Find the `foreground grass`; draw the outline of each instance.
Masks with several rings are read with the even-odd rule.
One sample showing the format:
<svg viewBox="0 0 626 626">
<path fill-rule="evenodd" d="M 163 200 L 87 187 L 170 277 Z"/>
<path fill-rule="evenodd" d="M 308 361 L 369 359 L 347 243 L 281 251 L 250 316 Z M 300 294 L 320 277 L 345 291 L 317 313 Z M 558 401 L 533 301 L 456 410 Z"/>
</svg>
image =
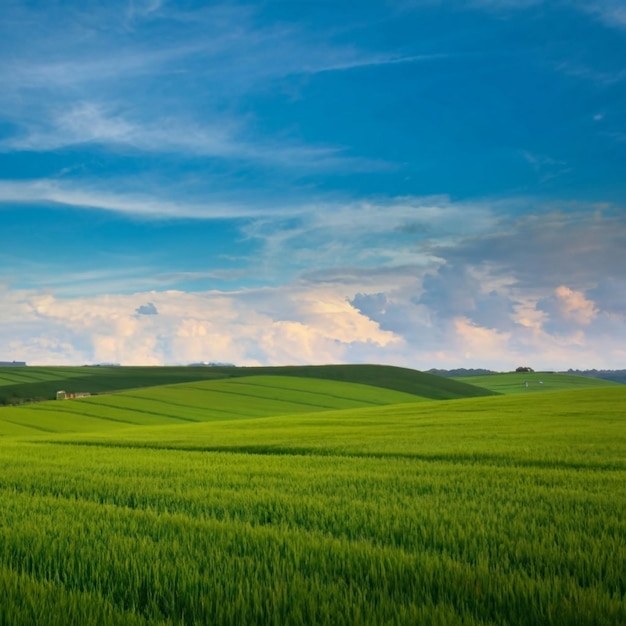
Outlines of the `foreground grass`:
<svg viewBox="0 0 626 626">
<path fill-rule="evenodd" d="M 0 624 L 277 624 L 604 625 L 626 624 L 626 427 L 626 387 L 613 389 L 410 404 L 170 426 L 152 426 L 99 434 L 45 435 L 45 439 L 4 439 L 0 452 Z"/>
</svg>

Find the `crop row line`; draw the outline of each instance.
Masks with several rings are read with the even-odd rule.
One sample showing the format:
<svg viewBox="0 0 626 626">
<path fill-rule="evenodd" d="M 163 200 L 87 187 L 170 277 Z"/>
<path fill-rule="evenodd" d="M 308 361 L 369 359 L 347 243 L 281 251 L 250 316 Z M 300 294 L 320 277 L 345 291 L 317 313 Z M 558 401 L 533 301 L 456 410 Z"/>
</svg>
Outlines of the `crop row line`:
<svg viewBox="0 0 626 626">
<path fill-rule="evenodd" d="M 28 409 L 45 413 L 51 412 L 54 413 L 59 413 L 66 417 L 69 415 L 73 415 L 87 417 L 102 420 L 128 424 L 137 425 L 136 423 L 131 421 L 120 418 L 116 418 L 82 411 L 73 410 L 69 412 L 62 409 L 51 408 L 48 406 L 36 405 Z"/>
<path fill-rule="evenodd" d="M 206 389 L 198 387 L 191 387 L 191 389 L 203 392 L 204 393 L 217 393 L 237 396 L 250 397 L 259 400 L 271 400 L 283 403 L 284 404 L 310 406 L 317 408 L 333 410 L 337 407 L 300 401 L 286 401 L 278 397 L 268 397 L 256 394 L 228 391 L 221 389 Z M 190 388 L 189 385 L 181 385 L 182 388 Z"/>
<path fill-rule="evenodd" d="M 130 407 L 129 408 L 117 406 L 114 404 L 103 402 L 98 399 L 98 401 L 93 401 L 87 398 L 79 400 L 81 404 L 88 404 L 92 406 L 103 406 L 119 410 L 130 413 L 136 413 L 152 415 L 187 422 L 196 423 L 200 420 L 195 420 L 191 418 L 183 417 L 171 414 Z"/>
<path fill-rule="evenodd" d="M 131 398 L 144 401 L 148 400 L 152 402 L 190 409 L 195 409 L 206 408 L 206 406 L 197 406 L 194 404 L 186 404 L 157 398 L 131 394 L 124 392 L 123 397 L 126 398 Z M 232 415 L 238 417 L 242 417 L 242 411 L 228 410 L 229 409 L 211 407 L 211 413 L 221 413 L 228 416 Z M 198 422 L 201 420 L 189 420 Z M 121 408 L 120 406 L 115 408 Z"/>
<path fill-rule="evenodd" d="M 3 419 L 2 421 L 16 425 L 25 428 L 29 428 L 38 431 L 48 433 L 56 433 L 57 431 L 39 426 L 36 426 L 31 424 L 27 424 L 21 423 L 17 421 L 8 419 Z"/>
<path fill-rule="evenodd" d="M 282 391 L 288 391 L 311 395 L 317 397 L 324 396 L 353 402 L 357 401 L 369 406 L 384 406 L 385 404 L 378 403 L 362 399 L 356 399 L 352 397 L 339 395 L 331 393 L 325 391 L 321 392 L 311 391 L 298 388 L 293 388 L 275 385 L 254 383 L 246 381 L 240 383 L 237 378 L 232 384 L 275 389 Z"/>
</svg>

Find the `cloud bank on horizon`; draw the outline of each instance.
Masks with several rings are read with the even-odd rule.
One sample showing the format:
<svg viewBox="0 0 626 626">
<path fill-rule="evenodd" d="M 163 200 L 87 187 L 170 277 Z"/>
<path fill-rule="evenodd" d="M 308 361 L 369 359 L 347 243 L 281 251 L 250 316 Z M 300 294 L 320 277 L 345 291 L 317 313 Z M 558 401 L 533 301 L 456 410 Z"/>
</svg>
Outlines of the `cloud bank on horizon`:
<svg viewBox="0 0 626 626">
<path fill-rule="evenodd" d="M 618 1 L 471 0 L 393 0 L 358 3 L 202 3 L 191 0 L 115 0 L 107 4 L 8 0 L 0 27 L 0 358 L 36 364 L 233 362 L 240 365 L 348 362 L 377 362 L 413 367 L 483 367 L 506 370 L 525 363 L 539 369 L 626 367 L 626 84 L 626 13 Z"/>
</svg>

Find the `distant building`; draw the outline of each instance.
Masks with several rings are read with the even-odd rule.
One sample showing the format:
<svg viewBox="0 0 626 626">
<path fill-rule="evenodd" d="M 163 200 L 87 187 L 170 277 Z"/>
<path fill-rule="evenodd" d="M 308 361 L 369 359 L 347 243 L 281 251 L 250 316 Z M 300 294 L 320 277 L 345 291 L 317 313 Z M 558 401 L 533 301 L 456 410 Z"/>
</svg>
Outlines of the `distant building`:
<svg viewBox="0 0 626 626">
<path fill-rule="evenodd" d="M 0 366 L 27 366 L 26 362 L 16 361 L 10 361 L 12 362 L 6 361 L 0 361 Z"/>
<path fill-rule="evenodd" d="M 88 397 L 92 396 L 90 392 L 79 392 L 69 393 L 64 390 L 59 390 L 56 394 L 56 400 L 67 400 Z"/>
</svg>

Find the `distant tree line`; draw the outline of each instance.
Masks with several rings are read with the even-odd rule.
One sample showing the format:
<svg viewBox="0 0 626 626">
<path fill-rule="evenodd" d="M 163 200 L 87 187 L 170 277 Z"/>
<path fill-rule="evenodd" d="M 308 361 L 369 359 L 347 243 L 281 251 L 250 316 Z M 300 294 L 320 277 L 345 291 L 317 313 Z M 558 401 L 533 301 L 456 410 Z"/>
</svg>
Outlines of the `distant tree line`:
<svg viewBox="0 0 626 626">
<path fill-rule="evenodd" d="M 598 370 L 594 369 L 588 370 L 568 369 L 566 373 L 612 381 L 624 384 L 626 384 L 626 369 L 618 370 Z"/>
<path fill-rule="evenodd" d="M 432 368 L 427 371 L 427 373 L 447 377 L 461 377 L 476 376 L 499 373 L 492 370 L 479 368 L 473 369 L 460 368 L 448 370 Z"/>
</svg>

